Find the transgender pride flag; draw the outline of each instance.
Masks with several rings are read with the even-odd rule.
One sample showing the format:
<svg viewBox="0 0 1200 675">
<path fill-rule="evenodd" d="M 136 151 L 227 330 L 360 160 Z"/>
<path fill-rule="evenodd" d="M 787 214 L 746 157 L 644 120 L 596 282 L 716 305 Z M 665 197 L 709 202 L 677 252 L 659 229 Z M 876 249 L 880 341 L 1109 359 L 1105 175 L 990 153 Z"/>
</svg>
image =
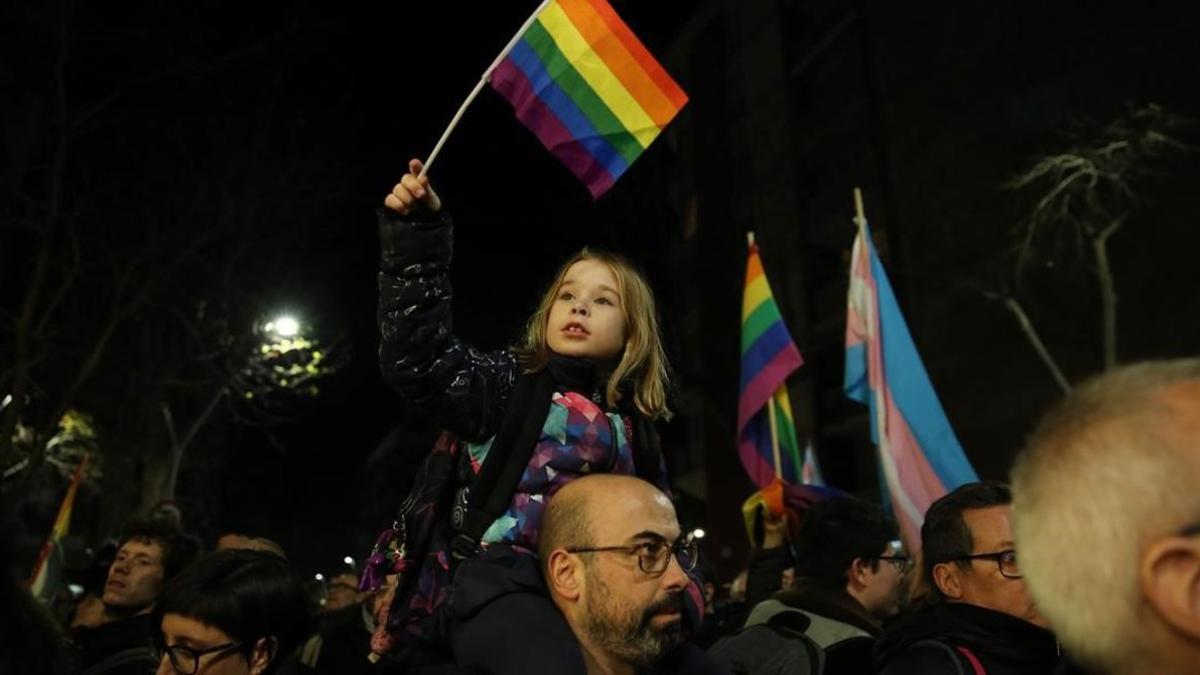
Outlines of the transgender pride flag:
<svg viewBox="0 0 1200 675">
<path fill-rule="evenodd" d="M 761 488 L 769 486 L 777 477 L 795 485 L 802 482 L 802 461 L 786 384 L 787 377 L 804 363 L 790 335 L 774 299 L 763 268 L 758 248 L 751 233 L 742 309 L 741 364 L 739 407 L 738 413 L 739 453 L 744 467 L 753 482 Z"/>
<path fill-rule="evenodd" d="M 872 440 L 878 447 L 885 499 L 889 499 L 910 552 L 920 549 L 920 529 L 925 512 L 933 501 L 961 484 L 978 480 L 948 421 L 919 356 L 880 261 L 874 249 L 865 218 L 859 218 L 859 232 L 854 243 L 851 266 L 847 317 L 844 386 L 845 395 L 870 407 Z"/>
</svg>

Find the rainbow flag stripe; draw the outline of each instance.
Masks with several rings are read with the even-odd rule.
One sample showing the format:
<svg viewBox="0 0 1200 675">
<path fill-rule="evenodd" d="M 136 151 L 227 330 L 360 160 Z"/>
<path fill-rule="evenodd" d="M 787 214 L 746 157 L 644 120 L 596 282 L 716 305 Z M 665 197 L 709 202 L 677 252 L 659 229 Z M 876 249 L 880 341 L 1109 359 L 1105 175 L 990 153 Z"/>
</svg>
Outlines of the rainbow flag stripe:
<svg viewBox="0 0 1200 675">
<path fill-rule="evenodd" d="M 775 433 L 779 447 L 781 478 L 790 483 L 801 484 L 803 463 L 795 431 L 794 420 L 786 387 L 786 378 L 804 363 L 784 323 L 764 272 L 757 244 L 751 244 L 744 288 L 742 315 L 740 392 L 738 416 L 739 452 L 744 468 L 757 486 L 764 487 L 776 479 L 776 474 L 768 405 L 774 407 L 776 428 Z"/>
<path fill-rule="evenodd" d="M 517 116 L 561 162 L 585 184 L 595 199 L 599 197 L 627 170 L 687 102 L 686 95 L 604 0 L 553 0 L 545 6 L 490 75 L 493 88 L 511 103 Z"/>
</svg>

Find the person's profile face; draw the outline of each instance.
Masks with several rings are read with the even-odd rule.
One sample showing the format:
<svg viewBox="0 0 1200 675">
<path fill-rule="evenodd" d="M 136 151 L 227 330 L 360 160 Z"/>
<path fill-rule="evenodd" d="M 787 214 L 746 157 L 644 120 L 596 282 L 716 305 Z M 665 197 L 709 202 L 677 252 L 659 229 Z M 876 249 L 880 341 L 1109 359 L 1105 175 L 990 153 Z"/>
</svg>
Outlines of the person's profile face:
<svg viewBox="0 0 1200 675">
<path fill-rule="evenodd" d="M 650 552 L 675 543 L 681 534 L 674 510 L 666 496 L 655 491 L 653 497 L 648 492 L 634 497 L 614 497 L 612 507 L 595 519 L 592 530 L 596 546 L 629 547 L 629 551 L 612 551 L 587 554 L 585 596 L 586 630 L 594 642 L 631 663 L 644 665 L 652 662 L 679 642 L 683 615 L 683 593 L 690 581 L 675 556 L 671 554 L 664 570 L 649 573 L 642 568 L 648 564 L 641 559 Z"/>
<path fill-rule="evenodd" d="M 131 539 L 119 549 L 109 572 L 101 599 L 106 606 L 119 610 L 140 612 L 150 610 L 161 591 L 165 573 L 163 564 L 164 552 L 162 545 L 158 541 L 147 539 Z"/>
<path fill-rule="evenodd" d="M 1044 627 L 1048 625 L 1038 611 L 1027 590 L 1022 578 L 1011 578 L 1002 574 L 1000 566 L 994 559 L 977 559 L 969 561 L 970 566 L 960 577 L 963 590 L 962 601 L 1011 615 Z M 996 553 L 1015 549 L 1011 523 L 1012 511 L 1011 505 L 998 505 L 984 508 L 964 510 L 963 521 L 971 531 L 973 543 L 972 555 Z"/>
<path fill-rule="evenodd" d="M 894 560 L 906 556 L 900 541 L 888 543 L 880 554 L 884 559 L 875 560 L 874 569 L 867 568 L 865 586 L 863 593 L 863 604 L 869 612 L 881 619 L 895 616 L 899 611 L 905 574 Z"/>
</svg>

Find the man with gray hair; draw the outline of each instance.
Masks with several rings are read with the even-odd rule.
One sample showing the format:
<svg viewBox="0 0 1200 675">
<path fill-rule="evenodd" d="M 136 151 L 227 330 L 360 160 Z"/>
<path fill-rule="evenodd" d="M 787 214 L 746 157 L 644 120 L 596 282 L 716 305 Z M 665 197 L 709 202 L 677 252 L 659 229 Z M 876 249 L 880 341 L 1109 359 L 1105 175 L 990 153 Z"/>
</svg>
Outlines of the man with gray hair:
<svg viewBox="0 0 1200 675">
<path fill-rule="evenodd" d="M 1013 469 L 1015 535 L 1027 584 L 1038 606 L 1072 657 L 1094 672 L 1167 675 L 1200 672 L 1200 358 L 1129 365 L 1086 382 L 1050 411 L 1041 422 Z"/>
</svg>

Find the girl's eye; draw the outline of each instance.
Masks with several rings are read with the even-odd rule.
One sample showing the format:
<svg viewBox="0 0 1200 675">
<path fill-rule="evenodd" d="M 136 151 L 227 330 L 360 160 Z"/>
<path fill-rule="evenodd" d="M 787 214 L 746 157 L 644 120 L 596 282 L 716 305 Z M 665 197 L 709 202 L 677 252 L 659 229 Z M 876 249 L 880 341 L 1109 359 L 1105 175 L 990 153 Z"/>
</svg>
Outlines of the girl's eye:
<svg viewBox="0 0 1200 675">
<path fill-rule="evenodd" d="M 564 292 L 560 294 L 559 299 L 568 301 L 574 299 L 574 295 L 569 292 Z"/>
</svg>

